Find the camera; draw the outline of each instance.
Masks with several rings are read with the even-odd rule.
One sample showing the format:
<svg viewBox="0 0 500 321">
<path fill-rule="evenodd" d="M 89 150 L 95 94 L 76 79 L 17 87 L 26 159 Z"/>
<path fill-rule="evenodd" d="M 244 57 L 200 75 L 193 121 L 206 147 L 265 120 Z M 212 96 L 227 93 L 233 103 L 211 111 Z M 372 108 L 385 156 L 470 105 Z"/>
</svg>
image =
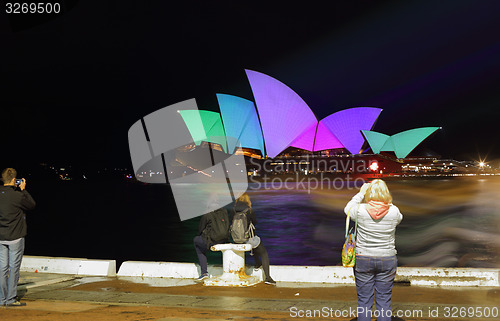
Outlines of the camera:
<svg viewBox="0 0 500 321">
<path fill-rule="evenodd" d="M 15 185 L 18 186 L 24 181 L 21 179 L 16 179 L 15 181 Z"/>
</svg>

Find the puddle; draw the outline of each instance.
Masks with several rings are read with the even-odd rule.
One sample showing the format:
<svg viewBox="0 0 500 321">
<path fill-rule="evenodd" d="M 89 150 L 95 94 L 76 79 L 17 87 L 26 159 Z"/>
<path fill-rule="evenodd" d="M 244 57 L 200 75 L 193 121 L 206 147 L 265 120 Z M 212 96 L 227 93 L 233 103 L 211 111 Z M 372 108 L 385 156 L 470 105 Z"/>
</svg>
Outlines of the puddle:
<svg viewBox="0 0 500 321">
<path fill-rule="evenodd" d="M 74 281 L 76 283 L 71 286 L 72 287 L 73 287 L 88 283 L 93 283 L 107 281 L 111 280 L 113 278 L 103 277 L 76 277 Z"/>
<path fill-rule="evenodd" d="M 351 286 L 355 287 L 355 284 L 338 284 L 328 283 L 306 282 L 277 282 L 277 287 L 290 288 L 331 288 Z"/>
</svg>

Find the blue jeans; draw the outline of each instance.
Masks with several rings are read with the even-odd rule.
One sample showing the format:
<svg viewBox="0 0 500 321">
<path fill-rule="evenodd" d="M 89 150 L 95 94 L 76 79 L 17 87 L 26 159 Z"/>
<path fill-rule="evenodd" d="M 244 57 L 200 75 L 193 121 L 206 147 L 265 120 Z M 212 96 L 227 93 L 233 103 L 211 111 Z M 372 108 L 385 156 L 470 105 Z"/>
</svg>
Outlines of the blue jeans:
<svg viewBox="0 0 500 321">
<path fill-rule="evenodd" d="M 354 272 L 358 297 L 358 321 L 371 320 L 372 316 L 377 317 L 377 321 L 390 321 L 392 313 L 391 304 L 392 290 L 397 267 L 397 260 L 396 256 L 384 257 L 356 256 L 356 262 L 354 268 Z M 373 302 L 374 296 L 377 312 L 372 313 Z"/>
<path fill-rule="evenodd" d="M 0 244 L 0 305 L 4 305 L 12 303 L 17 300 L 17 284 L 18 284 L 20 268 L 25 246 L 25 240 L 23 237 L 20 241 L 12 245 L 6 245 Z"/>
</svg>

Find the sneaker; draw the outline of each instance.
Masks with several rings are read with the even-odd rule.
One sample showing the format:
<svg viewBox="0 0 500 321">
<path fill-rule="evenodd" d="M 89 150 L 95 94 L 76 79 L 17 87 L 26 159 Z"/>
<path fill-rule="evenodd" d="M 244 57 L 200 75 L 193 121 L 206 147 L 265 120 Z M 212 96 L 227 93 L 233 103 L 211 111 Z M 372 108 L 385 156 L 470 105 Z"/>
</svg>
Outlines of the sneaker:
<svg viewBox="0 0 500 321">
<path fill-rule="evenodd" d="M 276 281 L 275 281 L 271 278 L 269 278 L 265 280 L 265 284 L 272 285 L 276 285 Z"/>
<path fill-rule="evenodd" d="M 195 279 L 195 281 L 200 282 L 205 279 L 209 277 L 208 273 L 206 273 L 199 276 L 199 277 Z"/>
<path fill-rule="evenodd" d="M 9 304 L 5 304 L 7 305 L 5 306 L 12 307 L 26 306 L 26 303 L 18 301 L 15 301 Z"/>
</svg>

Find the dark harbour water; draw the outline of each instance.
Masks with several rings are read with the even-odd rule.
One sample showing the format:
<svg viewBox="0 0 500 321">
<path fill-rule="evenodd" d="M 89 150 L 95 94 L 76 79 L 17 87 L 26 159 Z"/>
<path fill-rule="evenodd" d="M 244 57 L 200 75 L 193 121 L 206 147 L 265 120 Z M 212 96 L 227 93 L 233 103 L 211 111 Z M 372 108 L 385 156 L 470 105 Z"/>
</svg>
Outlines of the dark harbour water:
<svg viewBox="0 0 500 321">
<path fill-rule="evenodd" d="M 172 195 L 167 185 L 147 185 L 129 182 L 109 182 L 73 181 L 43 182 L 30 181 L 28 189 L 37 202 L 36 210 L 28 214 L 28 232 L 25 255 L 35 255 L 88 258 L 97 259 L 115 259 L 119 265 L 126 260 L 198 262 L 191 240 L 197 234 L 198 218 L 182 222 L 178 219 Z M 500 204 L 498 198 L 500 190 L 500 179 L 496 177 L 479 178 L 472 177 L 464 179 L 442 180 L 405 180 L 388 182 L 396 204 L 404 215 L 404 219 L 397 229 L 397 244 L 399 265 L 420 266 L 457 266 L 500 267 Z M 357 191 L 352 185 L 316 187 L 313 191 L 306 189 L 281 188 L 268 184 L 249 191 L 258 219 L 257 232 L 268 250 L 271 264 L 278 265 L 339 265 L 341 248 L 344 240 L 345 217 L 343 207 Z M 221 253 L 209 253 L 209 264 L 221 264 Z M 254 263 L 248 255 L 248 263 Z"/>
</svg>

